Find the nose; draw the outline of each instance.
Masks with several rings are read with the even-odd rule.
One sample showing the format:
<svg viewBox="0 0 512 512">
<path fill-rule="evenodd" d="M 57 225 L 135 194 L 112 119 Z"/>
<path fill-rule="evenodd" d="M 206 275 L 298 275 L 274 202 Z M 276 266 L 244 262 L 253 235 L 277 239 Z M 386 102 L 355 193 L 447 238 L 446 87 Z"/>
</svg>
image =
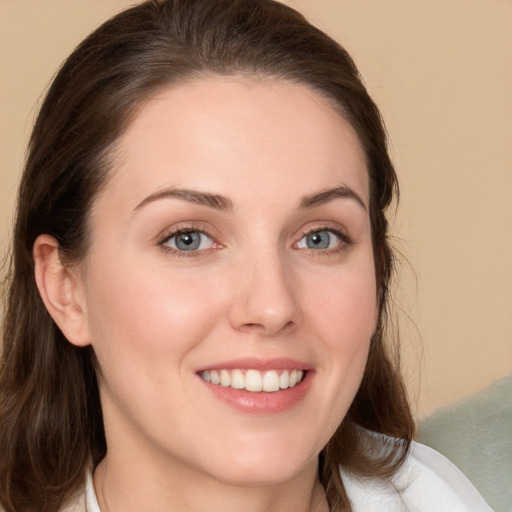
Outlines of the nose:
<svg viewBox="0 0 512 512">
<path fill-rule="evenodd" d="M 240 271 L 236 273 L 235 293 L 229 314 L 230 323 L 234 329 L 244 332 L 253 332 L 266 337 L 271 337 L 279 334 L 291 332 L 300 324 L 302 317 L 297 294 L 297 287 L 289 266 L 285 264 L 277 253 L 275 254 L 267 254 L 251 258 L 240 265 Z"/>
</svg>

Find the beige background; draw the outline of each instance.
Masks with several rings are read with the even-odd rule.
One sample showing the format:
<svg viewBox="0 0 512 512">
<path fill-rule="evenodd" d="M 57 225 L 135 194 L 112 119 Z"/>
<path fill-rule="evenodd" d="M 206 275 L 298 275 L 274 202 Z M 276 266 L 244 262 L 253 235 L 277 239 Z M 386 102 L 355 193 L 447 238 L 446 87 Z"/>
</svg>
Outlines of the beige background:
<svg viewBox="0 0 512 512">
<path fill-rule="evenodd" d="M 508 0 L 357 0 L 288 0 L 312 20 L 344 44 L 356 60 L 369 89 L 383 113 L 391 136 L 392 152 L 401 181 L 402 199 L 394 224 L 399 247 L 411 264 L 403 266 L 398 303 L 403 310 L 401 324 L 405 368 L 419 416 L 438 406 L 479 389 L 512 370 L 512 2 Z M 110 15 L 134 2 L 121 0 L 0 0 L 0 250 L 6 250 L 16 186 L 22 165 L 24 149 L 38 100 L 60 62 L 90 30 Z"/>
</svg>

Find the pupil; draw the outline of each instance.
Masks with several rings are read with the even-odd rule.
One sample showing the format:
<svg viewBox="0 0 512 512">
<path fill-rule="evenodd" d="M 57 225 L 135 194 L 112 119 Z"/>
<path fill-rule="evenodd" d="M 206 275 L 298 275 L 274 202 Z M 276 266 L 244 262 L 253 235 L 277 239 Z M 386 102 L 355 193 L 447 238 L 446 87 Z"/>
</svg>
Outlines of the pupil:
<svg viewBox="0 0 512 512">
<path fill-rule="evenodd" d="M 325 231 L 320 232 L 312 233 L 307 237 L 307 244 L 309 248 L 319 248 L 324 249 L 329 247 L 330 239 L 329 233 Z"/>
<path fill-rule="evenodd" d="M 178 249 L 187 250 L 193 250 L 198 248 L 200 243 L 200 237 L 198 233 L 189 232 L 191 233 L 183 233 L 178 236 L 176 240 L 176 245 Z"/>
</svg>

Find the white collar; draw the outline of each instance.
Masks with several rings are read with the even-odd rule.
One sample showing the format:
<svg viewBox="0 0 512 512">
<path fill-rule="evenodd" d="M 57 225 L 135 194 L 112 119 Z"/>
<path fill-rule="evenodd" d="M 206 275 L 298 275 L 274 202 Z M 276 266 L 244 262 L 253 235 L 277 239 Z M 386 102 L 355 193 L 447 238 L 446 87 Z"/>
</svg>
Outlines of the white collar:
<svg viewBox="0 0 512 512">
<path fill-rule="evenodd" d="M 101 512 L 97 499 L 93 483 L 92 472 L 89 471 L 87 472 L 85 489 L 86 495 L 86 512 Z"/>
</svg>

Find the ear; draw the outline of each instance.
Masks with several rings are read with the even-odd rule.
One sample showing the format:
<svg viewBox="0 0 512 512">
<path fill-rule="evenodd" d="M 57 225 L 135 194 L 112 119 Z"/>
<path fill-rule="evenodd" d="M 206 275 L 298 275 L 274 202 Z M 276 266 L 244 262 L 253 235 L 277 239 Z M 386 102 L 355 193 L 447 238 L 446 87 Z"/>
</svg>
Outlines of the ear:
<svg viewBox="0 0 512 512">
<path fill-rule="evenodd" d="M 85 297 L 82 281 L 76 270 L 63 266 L 59 253 L 59 245 L 56 239 L 49 235 L 45 234 L 39 236 L 34 243 L 33 250 L 35 265 L 35 278 L 39 292 L 47 310 L 66 338 L 73 344 L 77 346 L 86 346 L 90 344 L 90 339 L 87 319 Z"/>
</svg>

